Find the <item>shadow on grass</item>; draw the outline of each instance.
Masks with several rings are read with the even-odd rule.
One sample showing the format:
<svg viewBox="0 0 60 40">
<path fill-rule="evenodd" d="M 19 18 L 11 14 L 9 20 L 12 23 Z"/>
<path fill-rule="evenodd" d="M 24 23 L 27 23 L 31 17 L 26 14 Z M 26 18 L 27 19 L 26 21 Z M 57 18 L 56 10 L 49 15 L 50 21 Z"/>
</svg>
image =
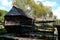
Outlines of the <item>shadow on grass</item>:
<svg viewBox="0 0 60 40">
<path fill-rule="evenodd" d="M 0 29 L 0 36 L 2 34 L 6 34 L 7 32 L 4 28 L 2 29 Z"/>
<path fill-rule="evenodd" d="M 8 32 L 4 29 L 0 29 L 0 35 L 5 34 Z M 0 37 L 0 40 L 4 40 L 4 39 Z"/>
<path fill-rule="evenodd" d="M 3 34 L 7 33 L 7 32 L 4 27 L 4 25 L 0 25 L 0 35 Z"/>
</svg>

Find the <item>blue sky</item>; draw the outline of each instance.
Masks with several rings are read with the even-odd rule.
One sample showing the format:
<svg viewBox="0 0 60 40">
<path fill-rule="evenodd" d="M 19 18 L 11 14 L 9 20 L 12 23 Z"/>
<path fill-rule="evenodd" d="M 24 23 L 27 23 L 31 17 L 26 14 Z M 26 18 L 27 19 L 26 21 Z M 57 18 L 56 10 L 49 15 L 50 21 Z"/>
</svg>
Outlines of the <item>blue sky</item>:
<svg viewBox="0 0 60 40">
<path fill-rule="evenodd" d="M 11 9 L 12 5 L 12 0 L 0 0 L 0 9 L 9 11 Z"/>
<path fill-rule="evenodd" d="M 53 14 L 57 16 L 58 19 L 60 19 L 60 1 L 58 0 L 35 0 L 36 2 L 39 1 L 44 2 L 42 3 L 46 6 L 50 6 L 52 9 Z M 0 9 L 9 11 L 12 7 L 12 0 L 0 0 Z"/>
</svg>

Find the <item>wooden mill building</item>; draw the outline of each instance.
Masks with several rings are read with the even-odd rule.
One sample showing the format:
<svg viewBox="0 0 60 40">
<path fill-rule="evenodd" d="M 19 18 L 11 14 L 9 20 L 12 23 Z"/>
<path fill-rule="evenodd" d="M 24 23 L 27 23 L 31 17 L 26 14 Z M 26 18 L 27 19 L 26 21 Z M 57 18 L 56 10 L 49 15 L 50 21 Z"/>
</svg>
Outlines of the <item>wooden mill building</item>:
<svg viewBox="0 0 60 40">
<path fill-rule="evenodd" d="M 52 39 L 53 37 L 51 37 L 51 35 L 54 35 L 54 33 L 53 32 L 54 32 L 54 30 L 53 31 L 48 31 L 49 26 L 51 27 L 51 29 L 54 29 L 50 25 L 45 25 L 46 23 L 55 22 L 55 20 L 43 20 L 43 19 L 41 20 L 40 19 L 36 19 L 35 20 L 29 16 L 22 9 L 16 8 L 14 5 L 11 10 L 5 15 L 5 22 L 4 23 L 5 28 L 7 30 L 8 33 L 14 33 L 14 34 L 24 34 L 24 35 L 27 34 L 27 35 L 30 35 L 34 37 L 38 37 L 38 38 L 40 40 L 39 38 L 42 38 L 44 40 L 46 39 L 46 40 L 49 40 L 48 37 L 51 38 L 51 39 L 54 40 Z M 44 27 L 40 29 L 35 29 L 35 28 L 37 25 L 34 24 L 40 24 L 41 23 L 42 24 L 41 27 Z M 43 29 L 41 30 L 41 29 Z M 39 25 L 40 26 L 40 25 Z M 50 29 L 49 29 L 50 30 Z M 49 35 L 50 35 L 50 36 Z M 24 39 L 24 38 L 23 38 Z M 31 38 L 30 38 L 31 39 Z M 37 40 L 37 39 L 36 40 Z"/>
<path fill-rule="evenodd" d="M 33 24 L 32 20 L 33 22 L 32 18 L 28 17 L 26 13 L 22 10 L 18 8 L 17 9 L 14 5 L 11 10 L 5 15 L 5 27 L 8 33 L 18 33 L 16 34 L 23 33 L 21 34 L 26 33 L 32 32 L 31 31 L 34 29 Z M 32 30 L 32 28 L 33 28 L 33 29 Z M 26 31 L 26 29 L 27 29 L 27 30 Z"/>
</svg>

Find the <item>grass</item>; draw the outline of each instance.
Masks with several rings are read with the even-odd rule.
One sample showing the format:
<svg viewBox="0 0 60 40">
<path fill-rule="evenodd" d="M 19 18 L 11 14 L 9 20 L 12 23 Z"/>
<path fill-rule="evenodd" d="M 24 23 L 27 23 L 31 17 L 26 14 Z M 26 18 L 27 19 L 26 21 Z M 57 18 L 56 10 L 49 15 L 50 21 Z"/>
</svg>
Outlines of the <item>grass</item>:
<svg viewBox="0 0 60 40">
<path fill-rule="evenodd" d="M 3 29 L 5 27 L 2 25 L 0 25 L 0 29 Z"/>
<path fill-rule="evenodd" d="M 5 30 L 3 25 L 0 25 L 0 34 L 2 34 L 6 33 L 6 30 Z"/>
<path fill-rule="evenodd" d="M 0 25 L 0 35 L 6 33 L 6 30 L 5 30 L 3 25 Z M 0 38 L 0 40 L 5 40 L 2 38 Z"/>
<path fill-rule="evenodd" d="M 0 40 L 5 40 L 2 38 L 0 38 Z"/>
</svg>

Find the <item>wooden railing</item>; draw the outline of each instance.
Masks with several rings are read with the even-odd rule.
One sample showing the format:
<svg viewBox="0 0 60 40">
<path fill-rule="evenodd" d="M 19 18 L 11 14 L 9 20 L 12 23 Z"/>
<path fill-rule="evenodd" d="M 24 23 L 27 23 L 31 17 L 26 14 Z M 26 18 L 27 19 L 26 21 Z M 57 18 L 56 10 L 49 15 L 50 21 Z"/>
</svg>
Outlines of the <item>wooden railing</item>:
<svg viewBox="0 0 60 40">
<path fill-rule="evenodd" d="M 56 19 L 52 17 L 53 18 L 36 18 L 36 20 L 41 21 L 55 21 Z"/>
</svg>

